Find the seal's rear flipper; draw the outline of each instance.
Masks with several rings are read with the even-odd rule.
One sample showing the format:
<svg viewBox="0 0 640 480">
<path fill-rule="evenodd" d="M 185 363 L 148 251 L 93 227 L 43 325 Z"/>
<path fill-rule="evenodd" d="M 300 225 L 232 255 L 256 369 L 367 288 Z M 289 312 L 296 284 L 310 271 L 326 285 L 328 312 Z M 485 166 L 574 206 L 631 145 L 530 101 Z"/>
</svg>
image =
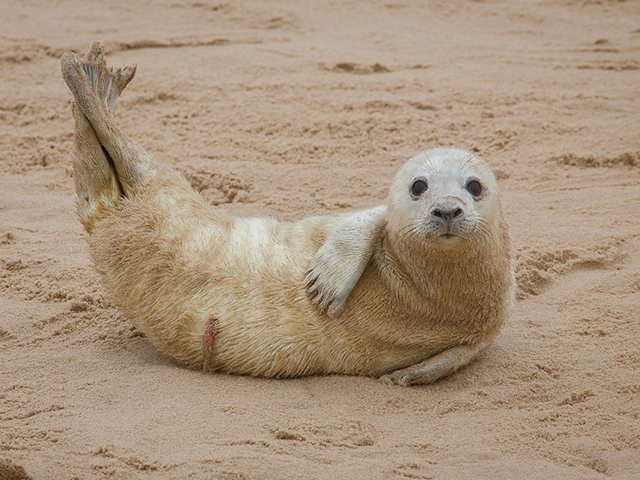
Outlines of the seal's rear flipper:
<svg viewBox="0 0 640 480">
<path fill-rule="evenodd" d="M 134 76 L 136 67 L 132 66 L 116 69 L 109 68 L 104 58 L 104 46 L 98 42 L 94 42 L 89 51 L 82 59 L 72 51 L 64 54 L 61 60 L 64 79 L 73 94 L 78 111 L 74 115 L 76 122 L 76 144 L 79 148 L 79 157 L 85 155 L 84 159 L 75 161 L 78 167 L 86 162 L 87 172 L 96 168 L 104 172 L 94 177 L 93 172 L 80 181 L 86 183 L 83 193 L 91 195 L 90 187 L 105 194 L 109 191 L 110 199 L 115 193 L 115 189 L 106 186 L 114 184 L 114 179 L 105 179 L 106 172 L 114 176 L 121 195 L 132 196 L 153 177 L 158 167 L 157 163 L 146 151 L 124 135 L 116 125 L 113 115 L 115 102 L 119 95 Z M 97 141 L 103 153 L 99 155 Z M 84 126 L 84 120 L 89 124 Z"/>
<path fill-rule="evenodd" d="M 101 217 L 109 207 L 114 207 L 123 196 L 123 192 L 113 163 L 98 140 L 91 125 L 74 101 L 72 108 L 75 121 L 75 145 L 76 149 L 74 165 L 74 177 L 77 197 L 77 207 L 80 220 L 85 229 L 90 233 L 93 222 Z"/>
</svg>

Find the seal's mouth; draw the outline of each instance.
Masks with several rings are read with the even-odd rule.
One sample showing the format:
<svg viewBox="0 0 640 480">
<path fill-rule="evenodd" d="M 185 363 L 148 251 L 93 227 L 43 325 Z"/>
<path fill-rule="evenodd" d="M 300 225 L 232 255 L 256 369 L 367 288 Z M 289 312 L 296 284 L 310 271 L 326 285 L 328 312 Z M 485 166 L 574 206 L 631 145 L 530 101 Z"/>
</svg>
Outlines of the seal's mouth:
<svg viewBox="0 0 640 480">
<path fill-rule="evenodd" d="M 441 238 L 448 239 L 455 238 L 456 236 L 455 234 L 451 233 L 445 233 L 441 235 Z"/>
</svg>

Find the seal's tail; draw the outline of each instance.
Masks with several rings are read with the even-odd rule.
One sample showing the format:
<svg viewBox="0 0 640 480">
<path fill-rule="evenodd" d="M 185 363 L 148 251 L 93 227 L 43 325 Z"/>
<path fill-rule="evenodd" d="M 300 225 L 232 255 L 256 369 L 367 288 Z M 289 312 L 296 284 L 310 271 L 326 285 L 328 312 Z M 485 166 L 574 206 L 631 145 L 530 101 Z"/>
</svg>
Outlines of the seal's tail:
<svg viewBox="0 0 640 480">
<path fill-rule="evenodd" d="M 76 155 L 74 169 L 80 217 L 85 228 L 90 231 L 92 223 L 107 209 L 117 204 L 123 196 L 132 196 L 154 176 L 159 165 L 146 151 L 124 135 L 116 125 L 113 115 L 116 99 L 135 75 L 136 65 L 115 69 L 107 67 L 104 57 L 104 46 L 98 42 L 94 42 L 89 51 L 82 59 L 73 52 L 65 53 L 61 60 L 63 77 L 74 96 L 73 111 L 75 122 L 75 133 Z"/>
</svg>

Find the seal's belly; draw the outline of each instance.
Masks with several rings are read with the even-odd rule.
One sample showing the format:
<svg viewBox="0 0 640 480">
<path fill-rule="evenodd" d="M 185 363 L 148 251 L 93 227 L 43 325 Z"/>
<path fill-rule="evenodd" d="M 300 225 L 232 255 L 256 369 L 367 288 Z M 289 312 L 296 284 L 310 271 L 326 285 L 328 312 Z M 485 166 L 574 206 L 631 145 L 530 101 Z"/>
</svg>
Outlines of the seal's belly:
<svg viewBox="0 0 640 480">
<path fill-rule="evenodd" d="M 395 308 L 381 308 L 382 298 L 376 297 L 376 303 L 359 300 L 354 307 L 350 307 L 337 319 L 320 312 L 310 301 L 302 282 L 278 282 L 274 274 L 269 282 L 265 276 L 274 273 L 261 271 L 240 279 L 227 279 L 224 292 L 221 288 L 214 306 L 218 327 L 211 365 L 213 369 L 230 373 L 275 377 L 284 377 L 331 373 L 371 375 L 376 376 L 420 362 L 445 349 L 458 343 L 449 326 L 428 322 L 421 324 L 399 318 Z"/>
</svg>

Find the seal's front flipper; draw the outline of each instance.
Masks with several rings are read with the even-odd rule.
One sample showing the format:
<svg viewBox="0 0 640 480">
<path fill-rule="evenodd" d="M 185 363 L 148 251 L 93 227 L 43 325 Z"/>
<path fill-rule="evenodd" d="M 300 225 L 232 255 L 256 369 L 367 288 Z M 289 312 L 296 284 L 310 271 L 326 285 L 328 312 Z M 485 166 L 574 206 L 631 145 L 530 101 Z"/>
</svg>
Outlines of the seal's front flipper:
<svg viewBox="0 0 640 480">
<path fill-rule="evenodd" d="M 386 222 L 386 207 L 383 206 L 349 215 L 340 222 L 337 227 L 330 235 L 311 261 L 305 280 L 306 285 L 313 302 L 322 310 L 327 310 L 330 316 L 338 316 L 349 294 L 357 282 L 369 261 L 377 242 Z"/>
<path fill-rule="evenodd" d="M 451 348 L 431 357 L 425 361 L 380 377 L 381 381 L 388 384 L 397 384 L 402 386 L 430 384 L 440 378 L 450 374 L 467 364 L 490 345 L 491 341 L 484 341 L 474 345 L 461 345 Z"/>
</svg>

